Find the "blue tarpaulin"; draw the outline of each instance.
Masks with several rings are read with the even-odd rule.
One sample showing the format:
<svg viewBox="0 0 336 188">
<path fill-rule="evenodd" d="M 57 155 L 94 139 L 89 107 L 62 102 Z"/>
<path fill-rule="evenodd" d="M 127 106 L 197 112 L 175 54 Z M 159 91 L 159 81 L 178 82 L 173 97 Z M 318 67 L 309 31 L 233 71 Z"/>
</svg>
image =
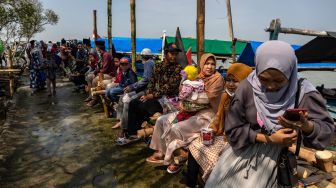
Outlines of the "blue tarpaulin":
<svg viewBox="0 0 336 188">
<path fill-rule="evenodd" d="M 158 38 L 137 38 L 136 41 L 136 52 L 139 53 L 145 48 L 149 48 L 151 50 L 153 54 L 159 54 L 161 53 L 162 43 L 162 39 Z M 112 42 L 117 53 L 118 52 L 131 52 L 131 38 L 123 37 L 113 37 L 112 40 Z M 100 38 L 96 40 L 99 41 L 104 41 L 106 49 L 108 49 L 108 39 L 106 38 Z M 91 45 L 93 48 L 94 44 L 94 42 L 92 39 L 91 41 Z"/>
<path fill-rule="evenodd" d="M 252 67 L 256 66 L 255 65 L 255 60 L 254 62 L 255 56 L 255 55 L 257 48 L 264 42 L 256 41 L 252 41 L 248 42 L 245 48 L 241 54 L 238 59 L 238 62 L 240 62 L 248 65 Z M 298 45 L 291 45 L 295 51 L 301 47 Z"/>
</svg>

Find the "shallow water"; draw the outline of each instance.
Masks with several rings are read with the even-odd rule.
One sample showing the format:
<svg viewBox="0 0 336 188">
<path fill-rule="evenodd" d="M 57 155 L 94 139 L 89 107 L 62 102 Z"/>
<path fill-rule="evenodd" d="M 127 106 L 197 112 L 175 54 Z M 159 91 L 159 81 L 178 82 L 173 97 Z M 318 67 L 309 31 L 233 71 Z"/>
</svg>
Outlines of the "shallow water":
<svg viewBox="0 0 336 188">
<path fill-rule="evenodd" d="M 46 93 L 42 92 L 32 96 L 24 89 L 19 90 L 15 97 L 15 104 L 9 113 L 5 125 L 10 127 L 5 139 L 8 144 L 4 146 L 1 142 L 0 147 L 15 148 L 4 164 L 5 170 L 0 171 L 0 187 L 123 187 L 185 187 L 180 182 L 183 174 L 173 175 L 168 174 L 165 167 L 148 164 L 144 161 L 152 152 L 143 141 L 127 147 L 119 147 L 114 144 L 117 132 L 111 129 L 112 121 L 104 117 L 101 106 L 91 109 L 85 106 L 83 102 L 85 95 L 72 93 L 72 87 L 59 87 L 55 98 L 48 98 Z"/>
</svg>

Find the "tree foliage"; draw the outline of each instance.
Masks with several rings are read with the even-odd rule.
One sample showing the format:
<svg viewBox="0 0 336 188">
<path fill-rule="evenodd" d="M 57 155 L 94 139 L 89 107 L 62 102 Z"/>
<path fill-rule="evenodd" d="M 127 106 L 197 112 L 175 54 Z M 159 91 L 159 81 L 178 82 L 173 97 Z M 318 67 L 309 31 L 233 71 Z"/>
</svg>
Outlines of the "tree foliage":
<svg viewBox="0 0 336 188">
<path fill-rule="evenodd" d="M 1 38 L 4 38 L 6 42 L 11 42 L 25 40 L 29 40 L 36 34 L 44 31 L 46 25 L 50 24 L 53 25 L 57 24 L 59 19 L 58 15 L 52 10 L 48 9 L 44 10 L 42 3 L 38 0 L 0 0 L 0 34 Z"/>
</svg>

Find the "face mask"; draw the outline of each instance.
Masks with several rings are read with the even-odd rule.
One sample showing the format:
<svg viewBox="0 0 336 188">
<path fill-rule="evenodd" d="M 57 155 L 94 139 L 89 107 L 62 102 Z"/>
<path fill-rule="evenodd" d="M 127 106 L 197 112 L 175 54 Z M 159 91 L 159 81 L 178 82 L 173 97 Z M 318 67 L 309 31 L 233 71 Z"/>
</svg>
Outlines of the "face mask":
<svg viewBox="0 0 336 188">
<path fill-rule="evenodd" d="M 231 97 L 235 96 L 234 95 L 234 93 L 229 91 L 228 89 L 225 89 L 225 92 Z"/>
</svg>

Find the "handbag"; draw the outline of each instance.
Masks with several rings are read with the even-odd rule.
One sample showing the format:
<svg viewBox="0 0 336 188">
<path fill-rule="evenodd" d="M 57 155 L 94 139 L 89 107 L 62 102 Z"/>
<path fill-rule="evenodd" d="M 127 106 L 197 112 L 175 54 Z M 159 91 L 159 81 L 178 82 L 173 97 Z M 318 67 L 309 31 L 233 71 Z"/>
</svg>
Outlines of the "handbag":
<svg viewBox="0 0 336 188">
<path fill-rule="evenodd" d="M 283 148 L 280 153 L 277 162 L 277 181 L 279 185 L 284 186 L 294 186 L 298 183 L 297 170 L 297 162 L 296 157 L 300 155 L 299 154 L 302 138 L 302 134 L 301 130 L 298 130 L 298 137 L 296 145 L 296 149 L 295 154 L 288 150 L 288 147 Z M 301 84 L 302 83 L 304 79 L 299 79 L 298 84 L 298 88 L 296 94 L 295 102 L 295 106 L 293 107 L 297 108 L 299 104 L 299 100 Z"/>
</svg>

